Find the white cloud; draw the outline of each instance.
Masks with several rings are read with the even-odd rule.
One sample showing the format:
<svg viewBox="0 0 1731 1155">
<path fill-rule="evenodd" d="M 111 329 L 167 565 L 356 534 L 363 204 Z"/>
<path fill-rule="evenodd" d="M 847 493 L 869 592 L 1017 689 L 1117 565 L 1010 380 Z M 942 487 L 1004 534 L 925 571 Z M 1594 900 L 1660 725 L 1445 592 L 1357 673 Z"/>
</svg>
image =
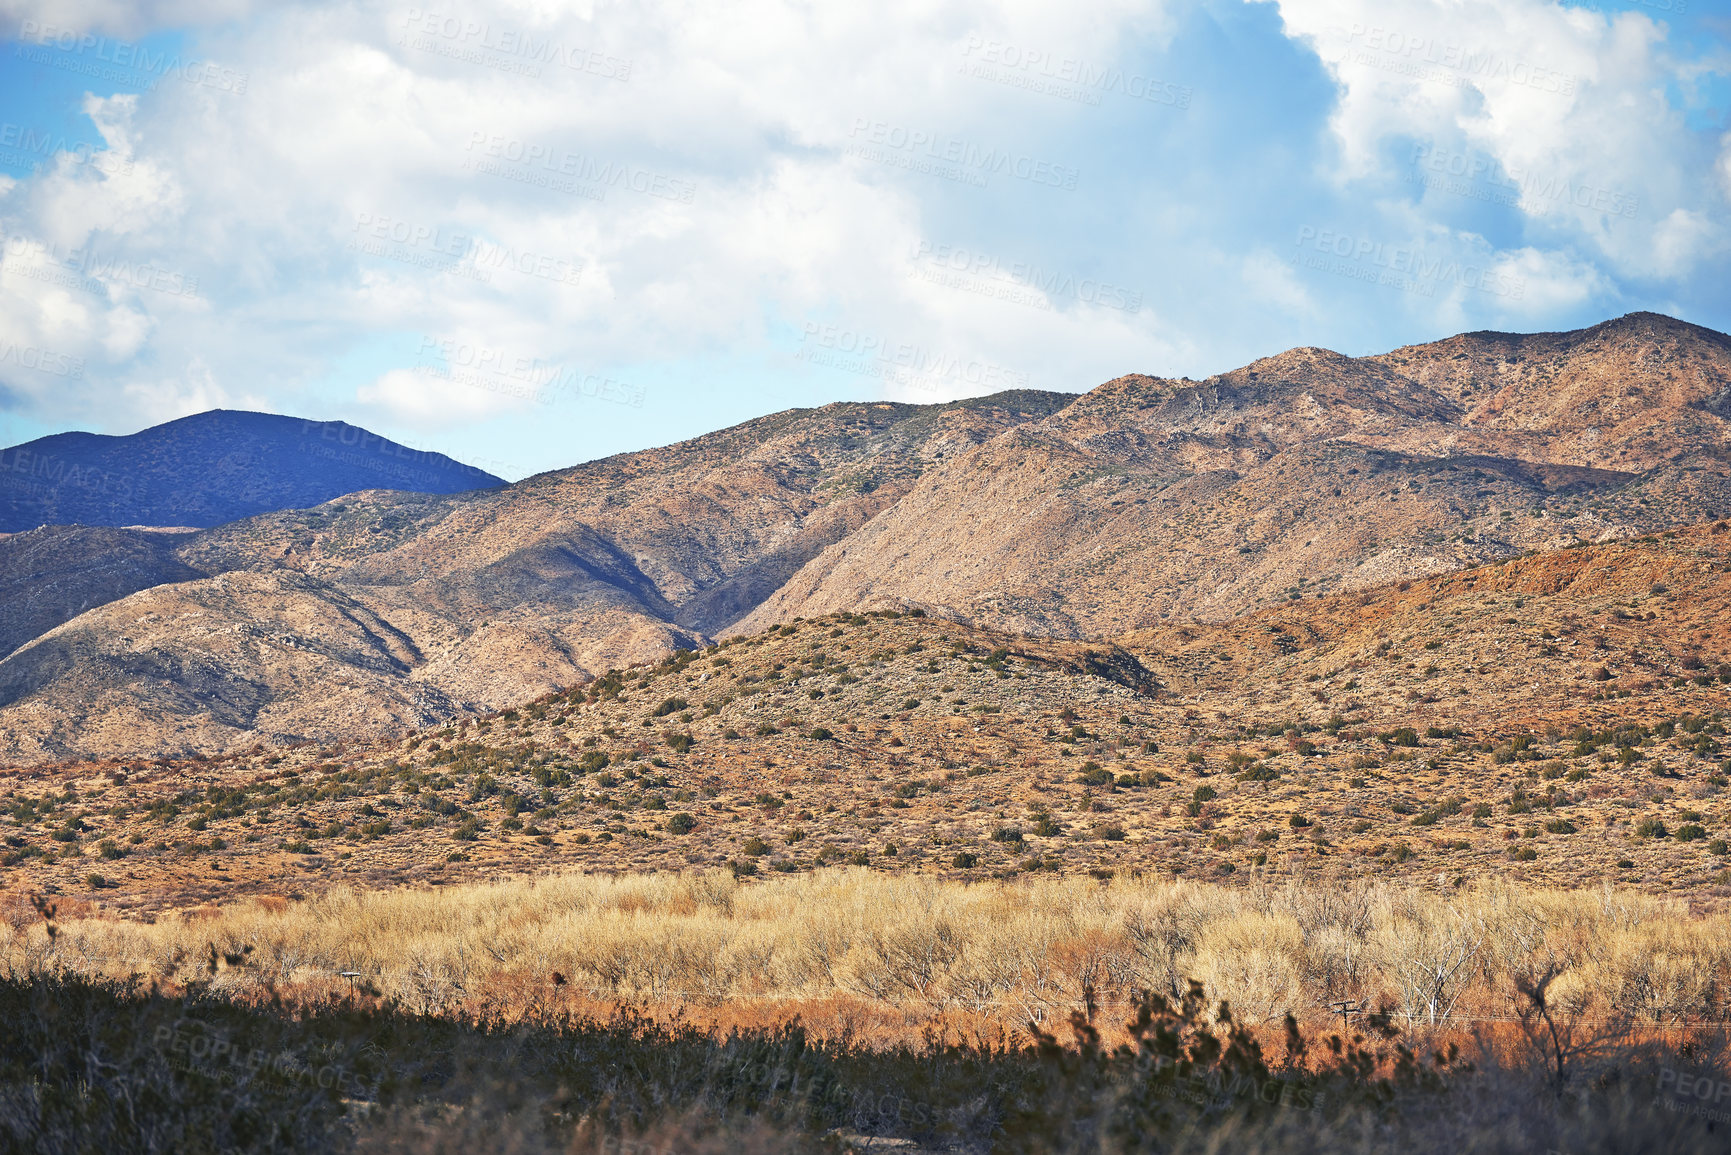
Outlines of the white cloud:
<svg viewBox="0 0 1731 1155">
<path fill-rule="evenodd" d="M 164 30 L 214 24 L 242 18 L 258 8 L 251 0 L 0 0 L 0 19 L 16 28 L 29 24 L 37 27 L 99 35 L 139 37 Z"/>
<path fill-rule="evenodd" d="M 1261 249 L 1245 257 L 1240 265 L 1239 275 L 1247 293 L 1257 299 L 1274 303 L 1290 314 L 1305 315 L 1313 313 L 1316 307 L 1309 292 L 1295 274 L 1291 262 L 1283 260 L 1271 250 Z"/>
<path fill-rule="evenodd" d="M 1725 244 L 1724 226 L 1703 219 L 1695 148 L 1680 111 L 1668 105 L 1664 88 L 1684 67 L 1670 57 L 1662 27 L 1643 13 L 1628 12 L 1607 16 L 1542 0 L 1276 0 L 1288 33 L 1313 44 L 1341 89 L 1331 124 L 1343 152 L 1345 178 L 1355 180 L 1389 173 L 1390 145 L 1408 139 L 1418 144 L 1393 150 L 1394 173 L 1430 180 L 1423 212 L 1459 207 L 1459 197 L 1513 201 L 1529 219 L 1535 241 L 1563 252 L 1578 245 L 1593 249 L 1619 273 L 1662 277 L 1684 273 L 1676 214 L 1691 222 L 1690 238 L 1710 252 Z"/>
<path fill-rule="evenodd" d="M 209 366 L 195 356 L 186 365 L 178 377 L 170 377 L 157 380 L 136 380 L 125 387 L 125 393 L 136 409 L 153 424 L 171 420 L 215 408 L 233 407 L 235 399 L 214 377 Z"/>
<path fill-rule="evenodd" d="M 357 398 L 364 404 L 378 407 L 395 419 L 421 429 L 453 426 L 487 417 L 532 402 L 536 388 L 534 380 L 457 366 L 445 368 L 428 364 L 415 369 L 393 369 L 358 389 Z"/>
<path fill-rule="evenodd" d="M 0 189 L 0 225 L 9 241 L 0 288 L 0 340 L 22 340 L 84 359 L 79 380 L 0 368 L 9 389 L 60 421 L 130 426 L 207 397 L 252 398 L 281 411 L 336 378 L 345 357 L 392 334 L 510 349 L 544 365 L 609 373 L 743 353 L 785 367 L 810 323 L 868 335 L 928 371 L 814 373 L 811 400 L 834 382 L 927 401 L 1012 383 L 1080 390 L 1126 371 L 1211 372 L 1268 351 L 1267 341 L 1322 342 L 1335 294 L 1364 286 L 1298 273 L 1279 257 L 1291 210 L 1394 246 L 1416 236 L 1440 252 L 1525 279 L 1529 296 L 1387 293 L 1382 308 L 1399 317 L 1539 316 L 1615 296 L 1618 276 L 1690 276 L 1722 246 L 1723 199 L 1703 201 L 1705 160 L 1665 97 L 1667 50 L 1651 20 L 1568 12 L 1538 0 L 1279 0 L 1288 34 L 1315 45 L 1340 84 L 1330 123 L 1344 165 L 1338 186 L 1311 190 L 1299 174 L 1259 203 L 1210 174 L 1243 143 L 1220 131 L 1224 94 L 1199 90 L 1191 113 L 1108 98 L 1100 107 L 1030 90 L 1024 81 L 1081 67 L 1185 68 L 1158 56 L 1191 12 L 1180 5 L 1115 0 L 1078 9 L 1020 0 L 897 0 L 885 6 L 599 2 L 582 8 L 500 0 L 465 6 L 458 22 L 415 20 L 394 0 L 346 4 L 0 3 L 8 18 L 82 23 L 124 36 L 189 26 L 192 52 L 245 75 L 245 92 L 170 76 L 144 95 L 93 101 L 88 110 L 117 165 L 62 164 Z M 409 355 L 342 378 L 357 413 L 394 423 L 399 437 L 502 417 L 536 428 L 594 416 L 428 375 Z M 1487 229 L 1449 215 L 1472 202 L 1446 190 L 1376 183 L 1411 162 L 1412 141 L 1441 151 L 1485 156 L 1515 187 L 1526 235 L 1486 242 Z M 996 261 L 1140 294 L 1137 309 L 1104 307 L 1069 289 L 938 282 L 909 274 L 920 243 L 985 247 Z M 907 167 L 932 158 L 886 142 L 899 133 L 1081 169 L 1081 192 L 995 174 L 985 189 Z M 110 260 L 71 285 L 44 280 L 12 238 Z M 1148 147 L 1171 178 L 1111 191 L 1126 151 Z M 1443 72 L 1412 66 L 1441 52 Z"/>
</svg>

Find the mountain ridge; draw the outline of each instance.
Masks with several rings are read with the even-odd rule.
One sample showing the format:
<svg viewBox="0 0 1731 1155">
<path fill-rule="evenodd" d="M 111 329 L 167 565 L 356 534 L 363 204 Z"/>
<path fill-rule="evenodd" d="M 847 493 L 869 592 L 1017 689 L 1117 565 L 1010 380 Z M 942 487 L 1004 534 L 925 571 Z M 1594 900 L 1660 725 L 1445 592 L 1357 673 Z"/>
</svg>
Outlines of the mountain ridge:
<svg viewBox="0 0 1731 1155">
<path fill-rule="evenodd" d="M 0 532 L 19 532 L 47 524 L 82 524 L 114 527 L 151 526 L 204 528 L 278 509 L 310 507 L 354 491 L 387 488 L 444 494 L 504 485 L 501 478 L 431 451 L 415 450 L 346 422 L 313 420 L 241 410 L 212 409 L 121 436 L 68 431 L 0 449 Z"/>
<path fill-rule="evenodd" d="M 172 735 L 186 749 L 345 736 L 509 705 L 719 637 L 837 612 L 913 608 L 993 632 L 1076 640 L 1119 638 L 1184 620 L 1224 622 L 1269 605 L 1413 580 L 1531 552 L 1707 521 L 1731 512 L 1731 421 L 1718 411 L 1731 375 L 1731 338 L 1654 314 L 1637 314 L 1566 334 L 1465 334 L 1363 358 L 1302 346 L 1199 381 L 1126 374 L 1083 394 L 1014 393 L 930 406 L 855 401 L 768 415 L 685 442 L 575 465 L 499 489 L 441 496 L 375 491 L 229 523 L 176 539 L 171 561 L 207 577 L 160 585 L 79 615 L 0 660 L 0 759 L 60 758 L 100 752 L 85 735 Z M 177 681 L 191 668 L 240 705 L 202 713 Z M 379 661 L 357 626 L 403 638 L 402 661 Z M 118 639 L 146 637 L 162 659 L 143 662 Z M 319 706 L 310 686 L 341 685 L 341 705 Z M 50 706 L 72 720 L 54 730 L 39 711 Z M 161 629 L 177 614 L 196 615 L 203 625 Z"/>
</svg>

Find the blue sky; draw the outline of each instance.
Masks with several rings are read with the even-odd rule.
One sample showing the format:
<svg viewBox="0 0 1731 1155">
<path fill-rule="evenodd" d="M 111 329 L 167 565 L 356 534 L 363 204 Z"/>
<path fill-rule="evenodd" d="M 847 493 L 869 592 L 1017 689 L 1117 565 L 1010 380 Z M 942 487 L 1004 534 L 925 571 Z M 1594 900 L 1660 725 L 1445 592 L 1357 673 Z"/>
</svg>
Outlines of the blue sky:
<svg viewBox="0 0 1731 1155">
<path fill-rule="evenodd" d="M 938 400 L 1020 386 L 1080 392 L 1125 372 L 1200 377 L 1300 344 L 1364 354 L 1473 329 L 1551 331 L 1646 308 L 1731 330 L 1731 16 L 1698 0 L 1563 5 L 1535 0 L 1215 0 L 1067 5 L 970 0 L 854 5 L 644 3 L 424 5 L 85 0 L 0 2 L 0 443 L 76 427 L 115 434 L 218 405 L 345 419 L 512 477 L 674 440 L 778 409 L 852 399 Z"/>
</svg>

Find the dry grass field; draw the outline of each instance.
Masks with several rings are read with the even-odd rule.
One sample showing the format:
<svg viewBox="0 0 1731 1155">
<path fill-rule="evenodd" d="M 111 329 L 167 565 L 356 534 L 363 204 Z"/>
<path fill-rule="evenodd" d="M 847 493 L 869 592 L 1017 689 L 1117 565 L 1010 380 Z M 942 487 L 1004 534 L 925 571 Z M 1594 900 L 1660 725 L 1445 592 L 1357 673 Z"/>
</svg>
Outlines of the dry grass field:
<svg viewBox="0 0 1731 1155">
<path fill-rule="evenodd" d="M 1269 887 L 1044 877 L 970 883 L 850 867 L 748 882 L 725 871 L 609 877 L 583 875 L 371 893 L 338 889 L 301 902 L 254 898 L 142 924 L 43 902 L 9 909 L 0 930 L 1 1138 L 42 1150 L 94 1150 L 100 1137 L 129 1150 L 622 1151 L 1352 1151 L 1711 1150 L 1724 1122 L 1713 1098 L 1725 1084 L 1731 922 L 1630 892 L 1471 887 L 1444 896 L 1387 884 Z"/>
<path fill-rule="evenodd" d="M 197 982 L 239 1000 L 358 990 L 429 1014 L 624 1003 L 719 1023 L 764 1023 L 797 1016 L 819 1034 L 894 1041 L 943 1016 L 1020 1033 L 1030 1023 L 1062 1023 L 1088 1004 L 1123 1009 L 1145 990 L 1180 999 L 1193 978 L 1248 1025 L 1328 1021 L 1336 1001 L 1389 1009 L 1406 1029 L 1519 1021 L 1522 985 L 1554 972 L 1548 998 L 1558 1013 L 1660 1029 L 1731 1022 L 1731 916 L 1692 914 L 1685 904 L 1617 890 L 1553 891 L 1490 883 L 1443 895 L 1382 883 L 1229 887 L 1203 883 L 1051 878 L 975 883 L 843 867 L 746 883 L 725 872 L 611 876 L 567 874 L 502 882 L 369 892 L 341 887 L 300 902 L 255 898 L 145 923 L 104 918 L 70 907 L 58 910 L 53 937 L 35 908 L 13 904 L 0 928 L 0 970 L 13 975 L 61 971 L 116 978 L 136 975 L 178 989 Z"/>
</svg>

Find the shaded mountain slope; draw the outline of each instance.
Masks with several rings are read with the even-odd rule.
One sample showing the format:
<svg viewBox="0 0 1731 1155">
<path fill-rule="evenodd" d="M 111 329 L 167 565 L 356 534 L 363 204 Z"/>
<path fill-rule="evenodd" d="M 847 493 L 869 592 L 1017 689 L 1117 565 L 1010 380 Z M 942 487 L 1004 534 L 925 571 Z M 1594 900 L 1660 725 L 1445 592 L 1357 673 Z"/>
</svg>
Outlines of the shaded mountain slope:
<svg viewBox="0 0 1731 1155">
<path fill-rule="evenodd" d="M 0 532 L 16 532 L 47 524 L 209 527 L 272 510 L 311 507 L 352 491 L 384 488 L 441 494 L 500 486 L 503 479 L 436 453 L 413 450 L 344 422 L 320 422 L 262 413 L 215 409 L 119 437 L 77 432 L 58 434 L 0 450 Z"/>
<path fill-rule="evenodd" d="M 0 657 L 89 609 L 159 584 L 194 580 L 206 575 L 180 561 L 174 551 L 184 534 L 91 527 L 48 527 L 0 538 Z"/>
</svg>

